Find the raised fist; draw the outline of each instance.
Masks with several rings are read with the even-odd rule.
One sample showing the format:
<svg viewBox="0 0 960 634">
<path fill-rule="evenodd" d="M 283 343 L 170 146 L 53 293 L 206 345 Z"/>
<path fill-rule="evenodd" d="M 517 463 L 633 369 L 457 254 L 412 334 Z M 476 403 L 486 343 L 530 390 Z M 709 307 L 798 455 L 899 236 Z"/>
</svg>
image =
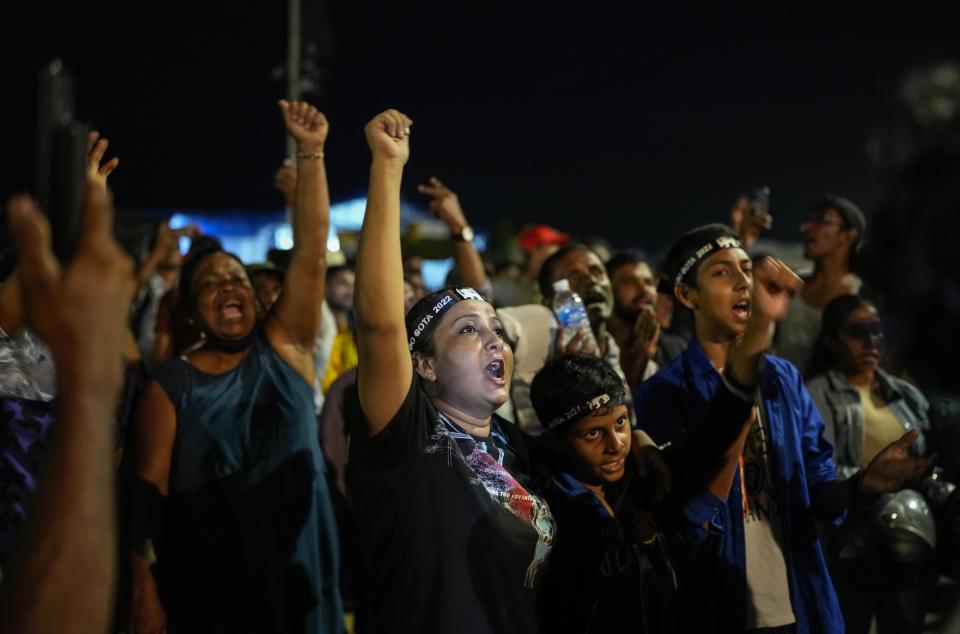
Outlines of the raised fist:
<svg viewBox="0 0 960 634">
<path fill-rule="evenodd" d="M 788 266 L 778 259 L 767 256 L 758 260 L 754 267 L 753 272 L 754 281 L 753 285 L 752 314 L 761 319 L 776 322 L 781 321 L 786 315 L 792 296 L 803 287 L 803 281 Z"/>
<path fill-rule="evenodd" d="M 376 115 L 365 127 L 365 135 L 373 157 L 391 160 L 398 160 L 404 165 L 409 157 L 409 145 L 410 127 L 413 123 L 410 118 L 396 110 L 391 109 Z"/>
<path fill-rule="evenodd" d="M 287 131 L 296 141 L 300 150 L 307 152 L 322 152 L 329 130 L 329 124 L 324 114 L 315 107 L 304 101 L 297 101 L 289 102 L 281 99 L 278 104 L 282 112 Z"/>
</svg>

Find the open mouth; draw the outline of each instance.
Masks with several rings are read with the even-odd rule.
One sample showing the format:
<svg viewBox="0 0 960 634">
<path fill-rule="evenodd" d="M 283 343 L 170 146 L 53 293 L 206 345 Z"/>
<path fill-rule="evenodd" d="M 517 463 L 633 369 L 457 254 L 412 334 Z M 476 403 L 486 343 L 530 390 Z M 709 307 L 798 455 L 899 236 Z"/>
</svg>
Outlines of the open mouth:
<svg viewBox="0 0 960 634">
<path fill-rule="evenodd" d="M 606 474 L 615 474 L 624 469 L 625 459 L 621 458 L 621 459 L 611 462 L 606 463 L 600 466 L 600 471 Z"/>
<path fill-rule="evenodd" d="M 499 385 L 505 385 L 504 367 L 504 363 L 502 359 L 496 359 L 488 364 L 484 369 L 484 376 Z"/>
<path fill-rule="evenodd" d="M 598 293 L 587 293 L 583 298 L 584 305 L 589 309 L 603 308 L 607 305 L 607 301 L 605 297 Z"/>
<path fill-rule="evenodd" d="M 220 308 L 220 315 L 222 319 L 237 319 L 242 317 L 242 305 L 240 301 L 233 299 L 223 303 Z"/>
<path fill-rule="evenodd" d="M 750 313 L 750 300 L 743 300 L 733 305 L 733 313 L 738 319 L 745 320 L 749 317 Z"/>
</svg>

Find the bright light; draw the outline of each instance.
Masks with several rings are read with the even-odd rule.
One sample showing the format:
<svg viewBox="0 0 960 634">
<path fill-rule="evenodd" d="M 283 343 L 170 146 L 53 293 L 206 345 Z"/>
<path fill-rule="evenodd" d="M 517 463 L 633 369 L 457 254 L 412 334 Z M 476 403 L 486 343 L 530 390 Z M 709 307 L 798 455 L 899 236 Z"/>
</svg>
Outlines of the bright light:
<svg viewBox="0 0 960 634">
<path fill-rule="evenodd" d="M 167 225 L 174 229 L 178 229 L 188 226 L 192 222 L 197 223 L 185 214 L 175 213 L 170 218 Z M 190 238 L 182 235 L 178 240 L 178 249 L 180 253 L 185 255 L 189 250 L 191 242 Z"/>
<path fill-rule="evenodd" d="M 365 197 L 356 198 L 331 205 L 330 211 L 331 225 L 347 231 L 357 231 L 361 228 L 366 208 L 367 201 Z"/>
<path fill-rule="evenodd" d="M 281 224 L 275 229 L 273 238 L 274 240 L 274 246 L 279 249 L 288 250 L 293 248 L 294 244 L 292 228 L 289 224 Z"/>
<path fill-rule="evenodd" d="M 194 222 L 190 217 L 184 214 L 179 213 L 175 213 L 169 218 L 168 224 L 171 228 L 176 229 L 182 228 L 188 226 L 192 222 Z"/>
<path fill-rule="evenodd" d="M 432 291 L 443 287 L 446 280 L 447 275 L 454 265 L 453 257 L 442 260 L 423 260 L 421 270 L 424 283 L 428 290 Z"/>
</svg>

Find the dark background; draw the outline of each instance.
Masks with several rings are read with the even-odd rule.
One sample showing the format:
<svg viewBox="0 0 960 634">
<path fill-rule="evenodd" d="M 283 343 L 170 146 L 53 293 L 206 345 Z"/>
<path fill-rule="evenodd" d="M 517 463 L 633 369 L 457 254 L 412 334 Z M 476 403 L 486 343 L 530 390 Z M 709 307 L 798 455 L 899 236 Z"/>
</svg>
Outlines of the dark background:
<svg viewBox="0 0 960 634">
<path fill-rule="evenodd" d="M 896 83 L 910 66 L 960 56 L 956 27 L 960 8 L 877 7 L 833 8 L 826 3 L 775 9 L 743 4 L 739 8 L 639 7 L 627 3 L 530 5 L 487 3 L 386 4 L 361 0 L 305 0 L 305 41 L 313 41 L 320 90 L 311 97 L 332 119 L 326 159 L 335 200 L 364 192 L 369 161 L 361 127 L 375 113 L 389 106 L 406 111 L 415 121 L 405 194 L 416 200 L 415 183 L 435 173 L 457 190 L 473 224 L 546 222 L 572 232 L 605 235 L 618 245 L 660 246 L 696 223 L 723 219 L 736 193 L 761 184 L 771 185 L 776 238 L 793 239 L 805 211 L 825 191 L 850 196 L 869 212 L 884 195 L 884 175 L 869 158 L 872 133 L 882 128 L 896 104 Z M 111 180 L 120 206 L 225 209 L 275 209 L 282 204 L 272 188 L 272 173 L 284 154 L 284 131 L 274 102 L 284 93 L 284 80 L 270 75 L 286 58 L 285 2 L 173 2 L 160 3 L 43 2 L 2 12 L 3 158 L 0 195 L 32 184 L 36 68 L 59 55 L 78 79 L 77 113 L 108 135 L 122 164 Z"/>
</svg>

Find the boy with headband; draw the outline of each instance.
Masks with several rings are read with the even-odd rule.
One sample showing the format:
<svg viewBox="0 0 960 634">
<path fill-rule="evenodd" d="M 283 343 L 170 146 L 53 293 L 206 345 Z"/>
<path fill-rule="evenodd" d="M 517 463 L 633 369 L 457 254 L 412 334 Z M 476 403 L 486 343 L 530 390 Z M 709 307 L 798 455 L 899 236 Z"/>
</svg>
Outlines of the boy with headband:
<svg viewBox="0 0 960 634">
<path fill-rule="evenodd" d="M 729 462 L 728 488 L 718 494 L 721 503 L 704 518 L 705 541 L 679 564 L 681 624 L 687 631 L 843 632 L 843 622 L 824 561 L 813 518 L 836 520 L 849 505 L 881 492 L 896 491 L 921 478 L 933 463 L 910 454 L 916 434 L 907 434 L 881 451 L 868 467 L 849 480 L 838 481 L 829 443 L 823 437 L 823 423 L 794 365 L 778 358 L 763 354 L 758 386 L 753 392 L 754 405 L 740 437 L 737 460 Z M 694 313 L 695 336 L 686 351 L 636 391 L 637 418 L 657 443 L 669 442 L 680 429 L 697 436 L 706 430 L 705 405 L 720 387 L 732 346 L 746 333 L 758 329 L 770 331 L 787 310 L 790 295 L 801 287 L 800 279 L 776 259 L 760 259 L 756 269 L 731 228 L 717 224 L 700 227 L 681 237 L 668 252 L 667 271 L 674 284 L 674 296 Z"/>
</svg>

